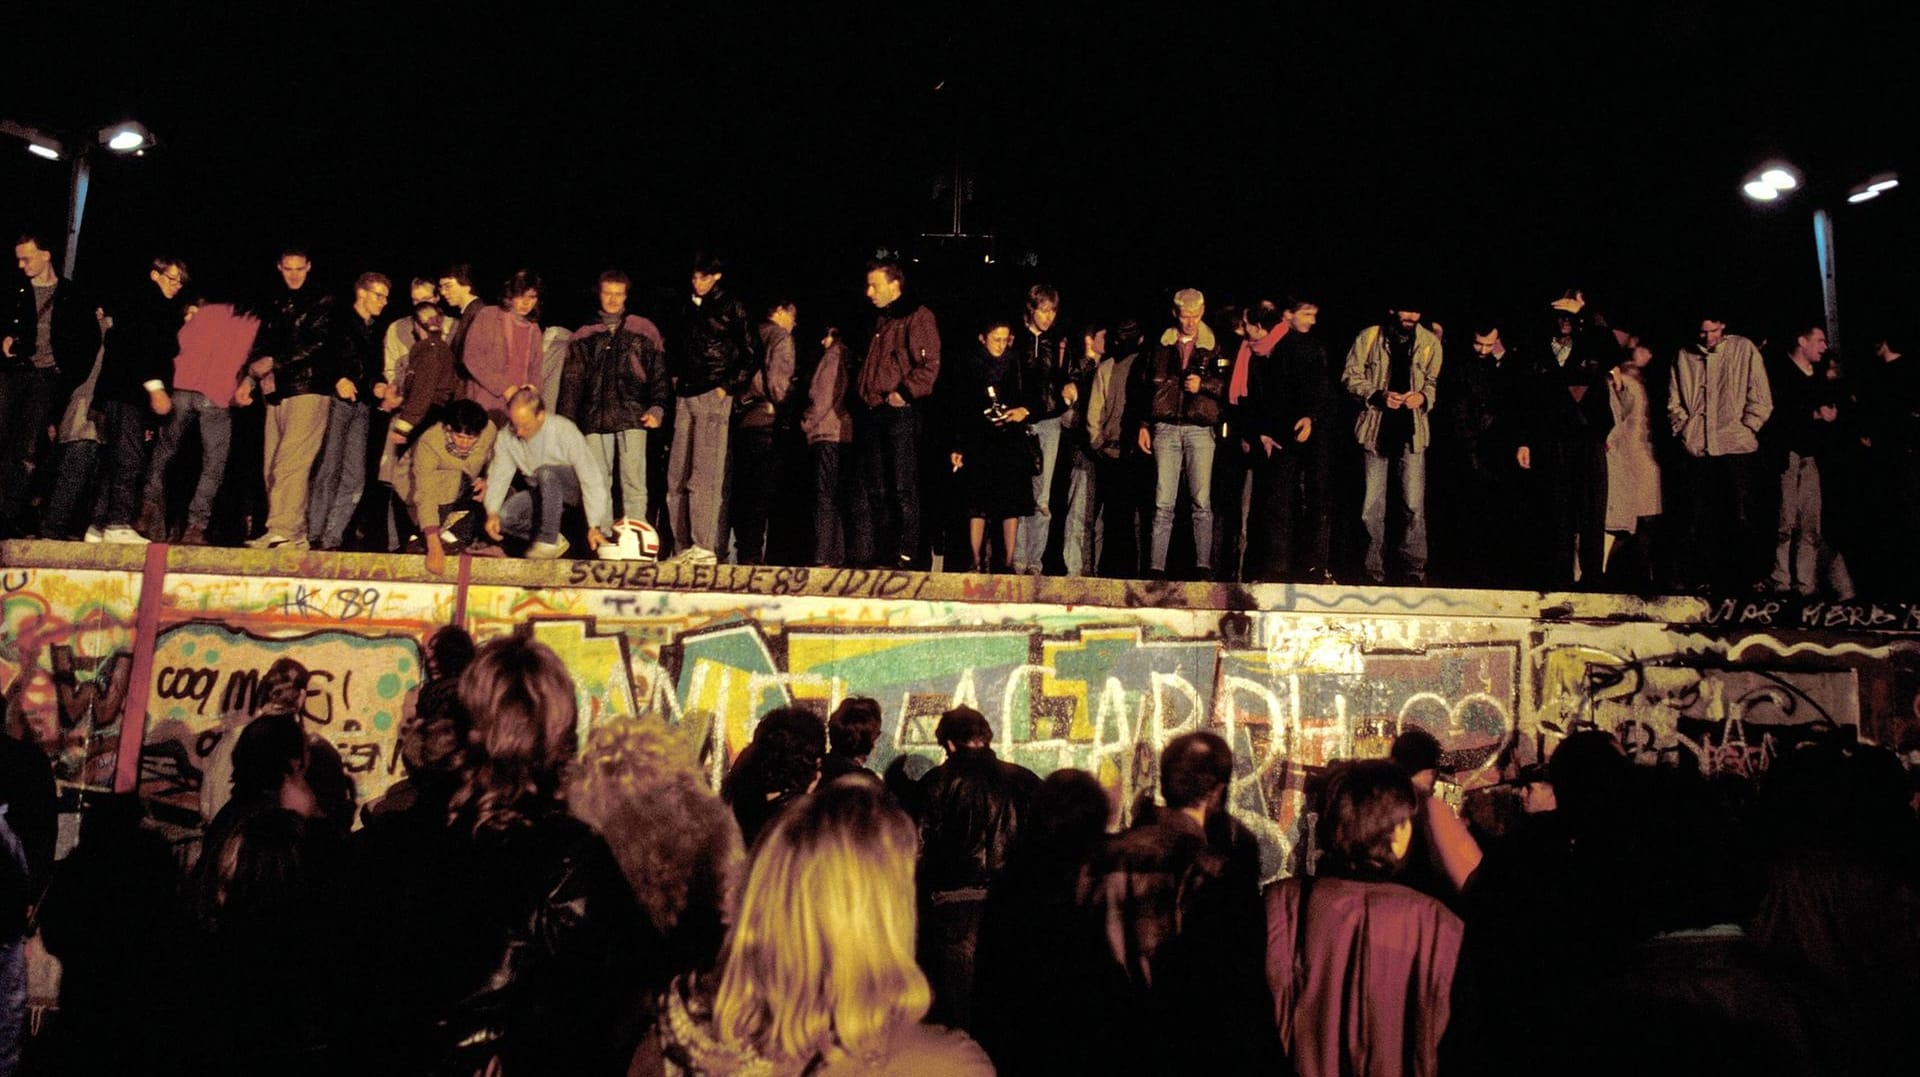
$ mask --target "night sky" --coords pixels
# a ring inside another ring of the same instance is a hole
[[[79,276],[104,288],[132,278],[155,250],[178,251],[216,292],[263,287],[281,245],[306,245],[331,286],[373,267],[402,280],[457,259],[475,262],[488,291],[520,264],[547,275],[549,318],[572,325],[586,317],[592,275],[612,264],[634,273],[645,308],[681,291],[691,250],[711,245],[734,260],[733,283],[756,300],[791,293],[823,318],[860,310],[861,261],[883,247],[937,256],[918,234],[950,230],[947,188],[958,155],[971,190],[965,230],[994,234],[992,268],[971,248],[965,273],[921,275],[932,300],[1013,296],[1031,278],[1060,284],[1070,319],[1125,310],[1159,318],[1171,289],[1196,284],[1217,302],[1302,289],[1319,293],[1334,331],[1354,328],[1398,296],[1451,326],[1512,309],[1531,311],[1576,283],[1619,322],[1671,336],[1706,302],[1729,307],[1738,327],[1762,336],[1819,304],[1809,212],[1815,199],[1836,205],[1844,332],[1860,346],[1869,328],[1903,329],[1920,243],[1920,173],[1912,135],[1917,72],[1897,6],[1805,5],[1734,18],[1610,5],[1317,9],[1291,3],[1122,15],[1113,3],[998,9],[985,5],[517,5],[504,14],[463,6],[37,4],[8,15],[20,36],[0,115],[53,130],[139,118],[163,140],[142,160],[101,160],[81,246]],[[10,144],[0,148],[0,224],[62,226],[67,172]],[[1811,187],[1775,207],[1755,208],[1738,191],[1749,170],[1775,156],[1797,163]],[[1845,187],[1890,168],[1913,184],[1862,207],[1842,205]]]

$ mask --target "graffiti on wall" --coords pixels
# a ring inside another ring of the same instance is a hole
[[[218,623],[192,622],[163,629],[157,640],[153,691],[142,749],[140,791],[152,801],[211,818],[229,794],[232,741],[260,698],[260,679],[277,658],[292,657],[310,671],[306,697],[299,713],[305,727],[337,749],[363,803],[383,793],[402,774],[396,747],[401,720],[421,677],[420,643],[416,637],[361,635],[336,629],[283,637],[262,637]]]
[[[57,781],[97,788],[110,788],[117,756],[120,722],[132,668],[132,619],[139,582],[139,574],[61,569],[11,568],[0,571],[0,691],[9,700],[13,723],[10,734],[35,744],[50,757]]]
[[[993,579],[988,589],[929,588],[920,574],[885,574],[797,591],[793,576],[729,572],[710,590],[650,590],[595,566],[574,587],[471,586],[463,608],[476,638],[522,631],[554,648],[574,675],[585,730],[612,716],[654,712],[685,728],[716,783],[766,710],[791,703],[827,712],[851,694],[877,698],[885,718],[875,768],[903,759],[916,771],[941,757],[932,730],[943,710],[967,703],[989,716],[1000,755],[1043,773],[1070,766],[1094,772],[1123,806],[1155,789],[1154,759],[1169,738],[1196,727],[1222,731],[1237,752],[1232,808],[1260,836],[1270,874],[1287,861],[1313,777],[1334,759],[1382,755],[1394,734],[1414,725],[1432,732],[1467,783],[1497,781],[1503,764],[1540,758],[1576,728],[1611,729],[1639,755],[1678,765],[1756,773],[1794,740],[1841,727],[1887,743],[1920,719],[1920,642],[1891,633],[1806,628],[1804,616],[1658,621],[1544,620],[1498,607],[1453,615],[1324,593],[1292,610],[1038,604],[1019,581]],[[399,777],[395,738],[420,674],[420,641],[457,608],[451,583],[171,573],[162,581],[139,772],[140,790],[184,819],[211,813],[225,794],[225,755],[264,669],[289,654],[315,670],[303,714],[308,727],[339,748],[365,802]],[[111,780],[130,674],[140,573],[13,568],[0,574],[0,683],[18,703],[16,724],[50,752],[63,783],[103,785]]]

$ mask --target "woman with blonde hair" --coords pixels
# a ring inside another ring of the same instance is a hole
[[[458,885],[444,892],[460,895],[443,913],[458,925],[448,967],[456,999],[439,1025],[451,1054],[434,1072],[621,1073],[641,1032],[638,934],[643,930],[635,899],[605,841],[588,824],[570,816],[560,793],[576,752],[577,705],[572,680],[557,656],[545,645],[517,635],[489,640],[462,674],[458,692],[471,720],[464,775],[450,805],[448,838],[455,850],[445,866]]]
[[[652,1047],[659,1057],[636,1057],[633,1073],[827,1076],[844,1073],[933,1075],[993,1073],[985,1054],[964,1034],[919,1024],[931,1002],[930,987],[914,959],[916,916],[913,876],[918,838],[913,823],[885,792],[864,781],[840,781],[807,796],[772,823],[757,848],[725,947],[716,983],[700,977],[681,978],[668,990]]]
[[[649,999],[657,996],[677,974],[712,970],[724,939],[729,898],[746,863],[741,837],[731,812],[706,784],[690,747],[658,716],[620,718],[595,728],[566,792],[571,813],[598,829],[605,837],[651,929],[641,941],[642,979]]]

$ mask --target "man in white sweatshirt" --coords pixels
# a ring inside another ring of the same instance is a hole
[[[560,535],[562,514],[568,505],[582,505],[586,516],[588,545],[595,550],[608,539],[612,525],[609,477],[577,427],[563,416],[548,415],[542,393],[532,386],[521,386],[508,396],[509,428],[498,441],[483,500],[487,516],[485,531],[496,542],[508,534],[532,540],[525,554],[528,559],[553,559],[564,555],[569,543]],[[525,479],[526,489],[511,490],[516,475]]]

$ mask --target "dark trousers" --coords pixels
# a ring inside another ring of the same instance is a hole
[[[1247,578],[1264,582],[1291,580],[1294,572],[1293,539],[1298,507],[1303,454],[1284,447],[1269,455],[1262,451],[1253,462],[1252,520],[1255,538],[1250,544]]]
[[[731,435],[730,465],[732,472],[725,516],[731,520],[737,564],[758,565],[765,561],[769,511],[775,488],[776,465],[773,452],[775,429],[771,426],[748,427],[736,424]]]
[[[844,552],[841,506],[842,457],[843,443],[827,441],[813,443],[809,447],[813,481],[813,534],[812,563],[821,566],[837,566],[841,564]]]
[[[53,368],[35,368],[27,361],[8,361],[8,368],[0,373],[0,535],[23,533],[33,472],[50,454],[47,449],[47,427],[53,415],[59,373]]]
[[[99,428],[103,441],[103,471],[92,517],[92,525],[96,527],[131,526],[138,510],[142,485],[145,478],[147,416],[150,412],[145,406],[115,401],[97,402],[103,417]]]
[[[918,462],[919,414],[914,404],[899,408],[884,405],[859,413],[856,423],[856,445],[860,463],[864,509],[855,513],[850,538],[852,560],[860,564],[891,563],[916,557],[920,549],[921,523]]]
[[[1684,523],[1686,550],[1682,571],[1687,585],[1709,587],[1723,593],[1744,590],[1761,579],[1761,567],[1771,554],[1772,526],[1768,523],[1763,537],[1760,528],[1765,517],[1760,511],[1760,454],[1747,453],[1723,456],[1683,457],[1687,493],[1679,507]]]
[[[1118,458],[1100,457],[1096,462],[1096,485],[1101,503],[1100,510],[1104,518],[1103,545],[1096,571],[1102,576],[1113,578],[1137,578],[1140,574],[1142,550],[1146,548],[1146,539],[1151,507],[1150,492],[1154,476],[1151,459],[1132,452],[1125,452]]]
[[[1248,480],[1256,465],[1254,454],[1260,451],[1257,443],[1251,452],[1243,450],[1240,437],[1234,436],[1219,442],[1213,469],[1214,546],[1212,563],[1217,580],[1232,582],[1248,578],[1254,569],[1251,547],[1254,543],[1250,532],[1259,516],[1257,495],[1249,495]]]
[[[1542,445],[1534,466],[1544,466],[1541,478],[1551,536],[1540,586],[1551,589],[1572,585],[1576,555],[1582,587],[1599,588],[1603,574],[1603,540],[1608,490],[1608,471],[1604,439],[1572,438],[1559,442]]]
[[[47,499],[41,521],[41,536],[51,539],[78,540],[87,528],[89,499],[101,455],[101,443],[91,440],[77,440],[58,444],[55,455],[55,476],[48,488]]]

